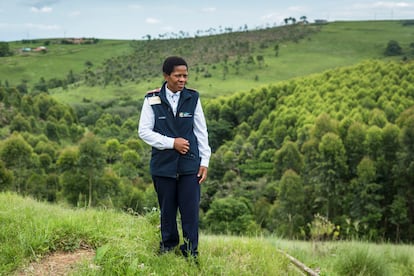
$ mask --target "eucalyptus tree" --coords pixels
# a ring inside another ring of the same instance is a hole
[[[414,228],[407,225],[414,225],[414,150],[414,108],[410,108],[405,112],[404,117],[399,118],[399,123],[401,127],[400,137],[401,149],[399,156],[398,166],[396,168],[396,172],[398,181],[395,182],[395,188],[397,189],[398,197],[403,197],[398,200],[406,202],[406,206],[408,219],[408,223],[403,231],[405,239],[412,240],[414,237]]]
[[[325,199],[326,204],[323,209],[328,219],[332,219],[341,214],[341,210],[343,206],[344,196],[347,190],[344,181],[344,176],[346,176],[348,168],[346,162],[345,148],[342,141],[339,136],[333,133],[328,133],[323,136],[319,145],[320,158],[318,161],[319,182],[317,191],[320,197]]]
[[[142,173],[142,167],[144,167],[144,165],[141,158],[138,153],[134,150],[127,149],[120,154],[121,156],[121,162],[120,162],[116,165],[117,171],[121,177],[125,177],[131,180],[132,180],[138,177]]]
[[[87,194],[87,189],[82,184],[84,180],[80,173],[79,162],[79,151],[77,147],[69,147],[62,150],[57,159],[56,164],[58,171],[60,174],[59,181],[62,186],[65,199],[74,205],[78,204],[79,196]]]
[[[276,151],[274,158],[274,174],[275,179],[280,179],[284,173],[288,170],[294,170],[297,174],[301,174],[303,166],[303,159],[299,151],[297,144],[291,141],[286,141],[280,150]]]
[[[377,170],[375,161],[365,156],[361,161],[357,168],[358,177],[351,182],[353,203],[350,212],[353,217],[354,221],[359,221],[364,226],[361,231],[364,231],[363,235],[367,238],[377,239],[383,235],[384,228],[380,224],[383,219],[384,213],[384,208],[382,203],[384,196],[381,192],[382,186],[377,181]]]
[[[0,162],[0,191],[5,191],[10,190],[11,187],[13,182],[13,173],[9,170],[6,167],[3,161],[1,159]]]
[[[273,212],[273,216],[275,216],[276,222],[275,221],[276,232],[281,235],[291,238],[297,238],[301,236],[301,230],[304,226],[307,213],[305,205],[305,198],[306,198],[303,181],[300,175],[292,169],[289,169],[284,172],[279,184],[279,189],[278,198],[274,204],[276,207]]]
[[[12,119],[10,125],[10,131],[13,132],[13,131],[22,132],[26,131],[29,132],[31,131],[31,127],[29,121],[26,120],[22,115],[23,114],[17,113]]]
[[[33,163],[32,155],[33,151],[32,147],[26,142],[20,134],[15,133],[4,141],[0,151],[0,158],[4,163],[7,169],[13,171],[14,180],[14,186],[15,186],[13,190],[20,194],[25,194],[26,192],[25,180],[27,179],[30,173],[30,169]]]
[[[120,157],[120,151],[121,145],[117,138],[113,138],[106,141],[105,144],[107,160],[108,163],[111,164],[115,163]]]
[[[91,207],[93,203],[93,195],[95,191],[98,184],[99,177],[102,175],[105,164],[105,152],[104,147],[99,140],[95,135],[91,133],[87,133],[81,141],[79,145],[79,166],[80,172],[84,174],[87,178],[88,194],[88,206]]]
[[[357,167],[360,162],[365,154],[365,149],[364,144],[366,135],[365,126],[358,122],[354,122],[349,126],[344,142],[345,149],[347,153],[347,162],[349,170],[349,174],[351,178],[356,177],[357,173]]]

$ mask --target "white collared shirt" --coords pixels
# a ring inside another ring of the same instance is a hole
[[[174,149],[174,137],[165,136],[153,130],[155,122],[155,117],[151,106],[146,97],[142,107],[139,123],[138,132],[139,137],[145,141],[148,144],[160,150],[169,149]],[[201,159],[201,166],[208,167],[211,154],[211,149],[208,143],[208,135],[206,122],[200,99],[199,98],[194,113],[194,123],[193,130],[197,139],[199,152]],[[170,104],[173,109],[174,115],[176,114],[179,98],[181,92],[176,92],[178,96],[176,101],[171,97],[173,93],[166,87],[167,98]]]
[[[166,87],[166,95],[169,102],[172,108],[174,116],[176,116],[177,109],[180,96],[181,92],[182,91],[178,91],[174,93]]]

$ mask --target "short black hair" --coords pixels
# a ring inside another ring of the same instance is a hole
[[[175,66],[185,65],[188,69],[188,66],[186,62],[182,57],[174,56],[169,56],[171,57],[167,57],[164,62],[163,65],[162,69],[164,74],[170,75],[173,71]]]

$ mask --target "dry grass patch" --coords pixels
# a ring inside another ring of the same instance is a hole
[[[79,264],[85,262],[91,263],[95,255],[94,251],[90,249],[80,249],[73,252],[55,252],[36,262],[31,263],[16,274],[16,276],[22,276],[27,275],[34,276],[53,275],[58,276],[63,275],[67,275]]]

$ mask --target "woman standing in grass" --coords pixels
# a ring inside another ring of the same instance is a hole
[[[142,108],[138,131],[139,137],[152,146],[152,153],[150,168],[161,211],[161,232],[160,253],[172,251],[179,245],[179,235],[176,222],[177,210],[180,210],[184,241],[179,248],[185,257],[191,256],[198,257],[198,240],[200,189],[200,184],[206,179],[211,151],[208,141],[207,127],[198,92],[185,87],[188,77],[188,65],[182,57],[171,56],[165,60],[162,68],[165,81],[161,88],[147,93]]]

